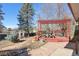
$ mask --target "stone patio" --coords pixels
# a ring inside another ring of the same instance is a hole
[[[28,53],[32,56],[71,56],[73,52],[73,49],[71,49],[63,48],[69,43],[67,42],[48,42],[48,43],[41,47],[37,49],[32,50]]]

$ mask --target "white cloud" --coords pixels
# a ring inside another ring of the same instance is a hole
[[[9,28],[13,28],[11,29],[17,28],[19,27],[14,25],[10,25],[5,27]]]

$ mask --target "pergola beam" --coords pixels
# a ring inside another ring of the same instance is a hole
[[[79,3],[68,3],[68,5],[74,18],[76,21],[79,17]]]
[[[71,21],[69,20],[71,19],[65,19],[61,20],[38,20],[38,23],[43,24],[63,24]]]

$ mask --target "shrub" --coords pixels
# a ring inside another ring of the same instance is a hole
[[[15,34],[8,34],[5,38],[5,39],[13,42],[17,42],[18,40],[18,36]]]
[[[37,34],[35,33],[30,33],[29,36],[35,36]]]
[[[4,40],[6,36],[6,34],[0,34],[0,40]]]

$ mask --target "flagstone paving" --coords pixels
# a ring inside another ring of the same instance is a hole
[[[30,54],[33,56],[71,56],[73,52],[73,50],[71,49],[63,48],[69,43],[67,42],[48,42],[48,43],[41,47],[40,48],[31,50],[29,53]]]
[[[62,48],[58,48],[56,51],[51,54],[51,56],[72,56],[73,50],[71,49]]]

